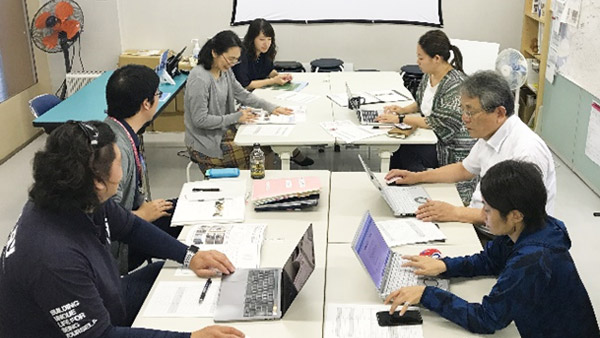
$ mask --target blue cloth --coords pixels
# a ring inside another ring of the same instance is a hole
[[[548,216],[545,227],[533,233],[522,233],[514,245],[508,236],[501,236],[488,243],[481,253],[470,256],[454,258],[444,258],[447,270],[442,277],[465,277],[493,275],[499,278],[489,294],[483,298],[482,303],[469,303],[453,294],[435,287],[426,287],[421,300],[422,305],[470,331],[477,333],[492,333],[505,327],[514,321],[521,337],[600,337],[599,329],[589,297],[581,280],[569,251],[571,244],[565,225],[560,221]]]
[[[274,68],[273,61],[268,56],[263,53],[260,54],[258,58],[254,59],[249,53],[243,51],[239,64],[233,67],[233,71],[238,82],[245,88],[253,81],[267,79]]]
[[[112,200],[108,200],[90,215],[78,210],[54,212],[37,208],[32,201],[24,206],[21,216],[17,222],[3,251],[0,264],[0,337],[64,337],[68,335],[79,338],[100,337],[189,337],[189,334],[128,327],[128,311],[131,307],[122,295],[121,282],[116,263],[110,252],[110,240],[120,240],[157,257],[183,262],[187,247],[161,230],[130,213]]]

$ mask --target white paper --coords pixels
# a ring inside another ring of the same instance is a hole
[[[394,90],[381,90],[379,91],[369,91],[369,93],[381,102],[389,102],[408,101],[411,99],[410,98]]]
[[[282,114],[278,115],[270,114],[263,110],[255,110],[254,112],[258,118],[250,124],[271,124],[275,125],[282,124],[295,124],[299,122],[306,122],[306,106],[288,106],[286,107],[292,110],[292,114],[288,115],[284,115]]]
[[[593,102],[590,114],[586,144],[585,149],[585,155],[589,158],[595,163],[600,166],[600,104],[597,102]]]
[[[290,135],[294,128],[294,125],[245,125],[245,127],[240,129],[238,132],[240,135],[253,136],[271,136],[286,137]]]
[[[276,96],[276,99],[287,101],[299,104],[307,104],[313,101],[319,97],[318,95],[309,94],[297,92],[291,91],[293,92],[286,92]]]
[[[204,301],[200,302],[199,299],[207,279],[203,279],[199,278],[198,281],[162,281],[158,282],[154,291],[151,295],[144,312],[144,317],[213,317],[215,312],[216,305],[218,298],[221,280],[219,279],[212,279],[212,283],[208,289]]]
[[[245,192],[246,184],[244,180],[235,179],[237,180],[217,181],[205,181],[189,182],[184,184],[180,193],[177,205],[173,214],[172,225],[190,225],[198,223],[220,223],[243,222],[245,213]],[[210,192],[204,191],[193,191],[194,188],[211,189],[219,188],[219,191]]]
[[[380,221],[376,222],[387,244],[391,247],[411,244],[445,240],[446,237],[436,224],[429,222],[425,222],[412,218],[410,219],[399,219],[384,221]]]
[[[323,128],[331,135],[342,140],[347,143],[352,143],[356,141],[375,136],[380,135],[387,132],[387,130],[368,128],[364,128],[355,124],[349,120],[340,120],[336,121],[326,121],[320,123],[321,127]]]
[[[363,338],[367,337],[390,338],[396,338],[405,337],[418,338],[423,337],[422,325],[415,325],[382,327],[378,325],[376,313],[382,311],[389,311],[389,306],[381,305],[345,304],[327,304],[324,333],[324,338]],[[409,309],[419,309],[414,307],[409,307]]]
[[[579,19],[581,11],[581,0],[570,0],[567,2],[567,6],[565,10],[566,14],[566,23],[574,27],[578,27]]]

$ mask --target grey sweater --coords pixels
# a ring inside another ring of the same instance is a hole
[[[229,127],[237,123],[241,116],[241,112],[236,112],[234,99],[247,106],[261,108],[269,112],[273,111],[277,106],[257,97],[242,87],[236,79],[231,69],[221,73],[221,77],[216,80],[209,71],[200,65],[191,70],[187,81],[184,102],[185,142],[187,146],[209,157],[222,158],[221,142],[224,134]]]

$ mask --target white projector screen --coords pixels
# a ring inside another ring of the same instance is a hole
[[[441,27],[442,25],[441,0],[305,0],[301,1],[283,0],[234,0],[232,19],[231,25],[240,25],[248,23],[256,18],[263,18],[271,22],[308,23],[339,22],[405,23]]]

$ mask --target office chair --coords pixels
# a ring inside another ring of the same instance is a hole
[[[29,101],[29,106],[32,113],[36,118],[42,115],[55,106],[61,102],[61,99],[54,95],[50,94],[42,94],[34,98]]]
[[[321,59],[316,59],[310,62],[311,66],[311,72],[340,72],[344,70],[343,64],[345,63],[342,60],[334,58],[319,58]]]

